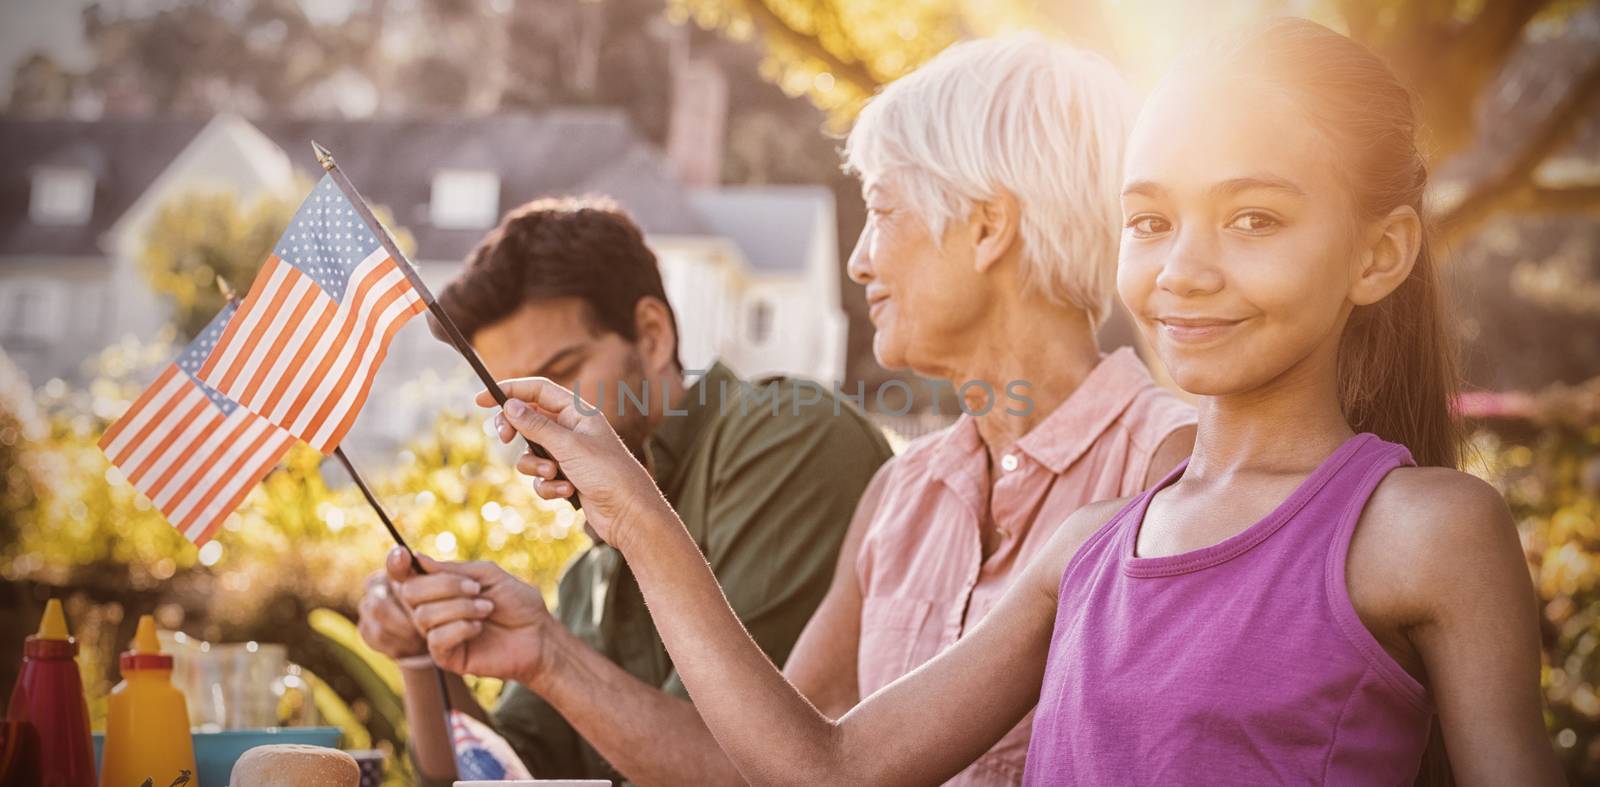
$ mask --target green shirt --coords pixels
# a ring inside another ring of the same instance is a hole
[[[838,550],[857,502],[876,469],[892,455],[880,432],[858,410],[819,384],[779,377],[744,384],[719,362],[661,420],[647,447],[656,481],[707,558],[737,616],[774,663],[781,665],[829,586]],[[597,543],[573,561],[559,582],[557,618],[575,635],[640,680],[687,699],[687,693],[658,634],[634,578],[616,549]],[[496,726],[537,778],[622,778],[547,702],[519,684],[511,683],[494,712]]]

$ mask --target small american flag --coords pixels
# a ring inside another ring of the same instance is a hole
[[[131,485],[144,494],[175,528],[198,546],[204,545],[256,484],[272,469],[295,440],[292,436],[197,379],[197,373],[234,315],[235,308],[229,304],[106,432],[98,444]]]
[[[532,775],[507,741],[487,726],[461,711],[452,709],[449,714],[450,724],[450,737],[454,748],[458,781],[481,780],[492,781],[533,779]]]
[[[198,372],[200,380],[324,452],[331,453],[351,427],[394,334],[411,317],[427,307],[402,270],[330,176],[325,176],[302,204],[252,286],[238,313]]]

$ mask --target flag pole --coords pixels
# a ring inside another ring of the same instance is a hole
[[[359,215],[375,233],[382,245],[417,292],[444,331],[449,342],[464,357],[499,406],[504,407],[507,397],[447,312],[443,309],[413,266],[384,226],[373,213],[364,199],[336,163],[332,153],[326,148],[313,140],[312,145],[318,162],[340,188]],[[524,437],[531,453],[541,459],[554,460],[543,446]],[[574,508],[581,510],[581,498],[574,485],[574,492],[566,499]],[[567,480],[558,465],[557,473],[552,480]]]
[[[336,447],[334,453],[395,541],[409,555],[412,568],[419,575],[428,573],[421,564],[415,553],[406,543],[389,517],[341,447]],[[452,706],[449,690],[449,685],[443,668],[435,664],[433,670],[440,696],[445,734],[453,761],[455,745],[452,729]]]
[[[419,576],[428,573],[363,478],[340,446],[336,446],[333,453],[362,494],[370,506],[387,530],[394,542],[408,554],[412,568]],[[452,707],[447,680],[443,669],[436,664],[433,669],[441,699],[445,735],[454,761],[454,738],[452,730]],[[218,275],[215,282],[225,298],[236,307],[241,303],[235,291],[222,276]]]
[[[405,541],[362,477],[355,468],[341,447],[335,447],[334,454],[354,482],[389,533],[396,544],[408,553],[413,570],[419,574],[429,573],[422,567],[415,553]]]
[[[335,448],[334,454],[338,459],[384,525],[395,542],[408,553],[413,570],[420,575],[428,573],[421,564],[416,554],[405,541],[362,477],[355,468],[341,446]],[[452,762],[454,761],[455,745],[452,729],[452,706],[449,689],[449,684],[443,668],[435,664],[433,670],[440,697],[446,741],[451,751]]]

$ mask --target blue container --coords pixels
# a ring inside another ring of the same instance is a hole
[[[299,744],[336,748],[340,741],[340,730],[334,727],[288,727],[248,730],[233,730],[214,732],[196,732],[192,734],[196,760],[198,787],[226,787],[229,783],[233,765],[248,750],[257,746],[276,744]],[[103,746],[103,733],[94,733],[94,743],[97,772]],[[157,787],[168,787],[158,779]]]

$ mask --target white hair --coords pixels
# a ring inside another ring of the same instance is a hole
[[[1119,191],[1123,148],[1132,110],[1125,83],[1114,67],[1101,56],[1030,33],[954,44],[910,74],[888,85],[863,108],[846,141],[844,166],[867,180],[888,179],[904,194],[909,210],[925,223],[937,241],[949,221],[963,218],[980,202],[1010,194],[1020,206],[1019,232],[1024,292],[1033,287],[1054,303],[1080,307],[1097,327],[1109,311],[1120,228]]]

